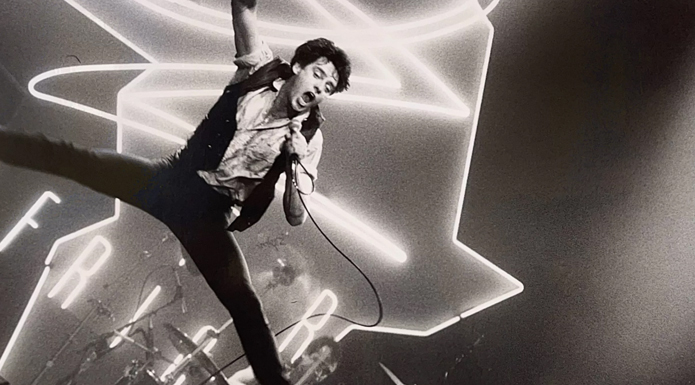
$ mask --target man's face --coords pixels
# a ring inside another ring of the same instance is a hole
[[[328,98],[335,90],[338,80],[338,73],[333,63],[322,57],[311,63],[303,67],[295,63],[292,68],[295,75],[290,84],[290,88],[288,93],[289,105],[294,111],[299,113],[304,112],[316,106]]]

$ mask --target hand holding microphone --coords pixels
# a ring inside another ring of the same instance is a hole
[[[308,147],[307,142],[305,138],[301,133],[301,123],[295,121],[291,121],[289,127],[291,132],[286,135],[286,140],[283,145],[283,149],[289,156],[289,160],[290,162],[301,159],[305,156]]]

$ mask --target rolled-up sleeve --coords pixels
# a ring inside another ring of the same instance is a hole
[[[234,63],[238,68],[229,84],[239,83],[247,78],[261,67],[269,62],[273,59],[273,53],[269,46],[264,42],[262,42],[260,48],[257,50],[245,55],[236,57]]]

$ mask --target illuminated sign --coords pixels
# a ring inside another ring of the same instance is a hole
[[[148,296],[138,308],[133,316],[129,322],[132,322],[137,320],[142,316],[159,294],[161,291],[161,286],[157,285],[150,293]],[[115,337],[108,347],[113,348],[119,345],[122,341],[122,337]],[[127,327],[120,331],[121,334],[126,335],[128,334],[132,327],[132,325]]]
[[[208,340],[203,352],[210,354],[212,350],[217,343],[217,338],[205,338],[208,332],[212,332],[216,336],[233,323],[233,320],[229,319],[219,330],[211,326],[207,325],[199,329],[194,336],[192,340],[197,344],[199,344],[203,341]],[[166,381],[166,377],[172,373],[184,363],[184,358],[191,358],[189,357],[184,357],[181,353],[174,359],[174,363],[169,366],[160,376],[160,381]],[[185,376],[182,375],[184,378],[185,381]]]
[[[47,191],[36,201],[28,211],[0,242],[0,252],[7,248],[10,244],[17,236],[25,226],[29,226],[37,230],[39,226],[33,217],[43,206],[46,203],[50,200],[57,204],[61,203],[60,197],[51,192]]]
[[[297,335],[302,328],[306,329],[308,333],[304,341],[297,350],[291,359],[292,364],[301,355],[314,338],[316,332],[320,330],[328,321],[338,306],[338,301],[336,296],[331,290],[324,290],[312,306],[306,311],[301,320],[292,330],[288,336],[279,347],[280,352],[284,351]],[[320,319],[315,323],[309,322],[309,317],[317,313],[317,308],[327,299],[330,301],[328,310],[324,312]]]
[[[371,73],[355,71],[350,92],[332,97],[334,105],[347,108],[368,106],[384,109],[389,114],[444,120],[457,128],[465,125],[465,156],[456,159],[455,172],[445,169],[438,170],[456,191],[454,199],[438,197],[446,206],[447,214],[438,224],[446,235],[439,248],[433,248],[431,257],[474,264],[512,287],[501,294],[470,302],[458,310],[408,326],[407,322],[386,320],[385,325],[371,328],[349,325],[336,334],[338,342],[353,331],[402,334],[420,337],[428,336],[454,324],[462,319],[520,293],[524,288],[520,282],[457,239],[473,147],[492,41],[493,28],[486,16],[499,2],[494,0],[484,9],[475,1],[469,0],[417,20],[386,25],[346,0],[304,1],[328,26],[314,27],[291,25],[261,21],[264,39],[270,44],[294,47],[309,38],[321,35],[331,38],[374,68]],[[235,66],[184,62],[195,60],[175,55],[162,59],[165,55],[153,54],[159,47],[147,42],[148,28],[131,29],[113,25],[119,23],[117,7],[94,7],[95,0],[64,0],[79,12],[142,56],[149,63],[85,65],[55,69],[36,76],[29,82],[29,90],[35,97],[115,122],[117,129],[116,151],[124,153],[124,135],[134,129],[147,134],[156,142],[180,145],[193,130],[195,118],[163,105],[162,100],[174,103],[199,103],[220,96],[221,90],[208,85],[186,84],[176,87],[157,80],[183,72],[199,77],[209,75],[227,77],[235,70]],[[358,240],[369,248],[371,260],[391,262],[382,270],[403,272],[419,259],[430,257],[413,251],[415,243],[427,241],[422,233],[412,231],[402,223],[375,223],[384,213],[355,208],[353,204],[341,202],[323,191],[313,195],[310,208],[342,230],[339,236]],[[139,71],[136,78],[118,92],[116,111],[112,113],[37,90],[41,82],[64,75],[123,71]],[[475,58],[474,79],[468,82],[466,92],[451,86],[451,79],[435,70],[412,44],[432,44],[457,32],[464,33],[471,25],[487,32],[480,45],[483,53]],[[230,37],[229,14],[185,0],[133,0],[137,7],[145,7],[156,14],[208,33]],[[46,260],[46,267],[0,361],[2,368],[50,272],[50,264],[57,248],[65,242],[119,220],[121,203],[116,199],[114,216],[60,239],[53,246]],[[303,331],[309,334],[301,343],[292,360],[300,356],[318,330],[325,327],[331,317],[326,316],[315,322],[308,318],[320,305],[328,305],[330,314],[336,310],[337,298],[332,291],[324,291],[280,346],[282,351]],[[62,306],[69,306],[89,278],[106,260],[111,252],[99,254],[95,249],[100,243],[95,243],[82,261],[74,261],[73,267],[53,289],[55,296],[67,284],[68,276],[80,280]],[[36,225],[29,212],[0,244],[0,250],[8,245],[23,227]],[[144,313],[158,293],[157,288],[140,307],[131,320]],[[335,14],[337,8],[354,19],[351,25]],[[86,257],[96,257],[94,264],[86,266]],[[384,59],[386,50],[392,55],[391,61]],[[205,348],[208,352],[215,343],[211,340]],[[392,191],[394,195],[411,193],[406,191]],[[128,20],[127,24],[148,25]],[[432,307],[438,302],[427,298]],[[419,187],[420,194],[430,186]],[[425,87],[428,95],[419,95]],[[138,17],[152,17],[133,12]],[[426,125],[419,129],[426,131],[430,127]],[[395,130],[394,136],[405,136]],[[415,281],[397,284],[419,284]],[[121,342],[115,338],[112,347]],[[206,334],[201,329],[195,336]]]
[[[337,308],[338,304],[337,296],[331,290],[324,290],[307,310],[298,324],[292,330],[279,347],[279,351],[282,352],[288,347],[299,333],[302,328],[306,329],[307,333],[306,337],[299,346],[292,357],[290,362],[293,362],[300,357],[314,338],[317,332],[325,325]],[[208,342],[203,350],[206,354],[210,354],[213,348],[217,343],[217,338],[208,336],[208,332],[212,332],[213,335],[218,335],[234,322],[230,319],[218,329],[208,325],[201,328],[197,331],[192,340],[197,344]],[[160,376],[160,381],[166,381],[166,378],[177,369],[187,362],[191,357],[185,357],[180,353],[174,360],[174,361]],[[318,321],[314,323],[309,322],[309,317],[317,313],[317,309],[328,300],[328,308]],[[177,382],[181,382],[185,381],[185,375],[181,375],[177,378]]]
[[[98,271],[100,267],[104,264],[112,252],[112,246],[104,237],[96,236],[92,240],[61,279],[48,294],[48,298],[52,298],[59,293],[66,284],[76,275],[78,279],[78,283],[73,290],[65,300],[61,306],[62,309],[66,309],[74,300],[87,284],[87,280]],[[93,255],[93,253],[100,244],[103,248],[103,250],[97,259],[92,264],[88,269],[83,266],[86,260]]]

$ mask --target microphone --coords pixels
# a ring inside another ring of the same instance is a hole
[[[187,310],[185,298],[182,285],[180,279],[178,272],[175,268],[174,272],[177,284],[176,285],[176,293],[175,295],[181,299],[181,309],[183,314],[187,314]]]

